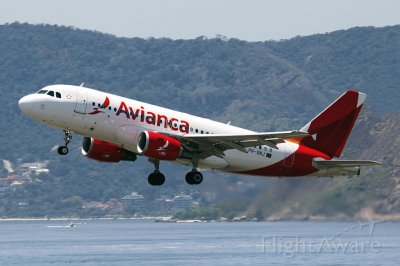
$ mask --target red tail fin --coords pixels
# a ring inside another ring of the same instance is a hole
[[[342,95],[334,102],[301,129],[303,131],[307,131],[311,136],[302,140],[302,144],[322,152],[331,157],[338,157],[340,156],[364,102],[366,98],[366,94],[351,90],[346,92]]]

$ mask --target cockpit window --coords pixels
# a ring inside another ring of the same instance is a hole
[[[42,89],[38,91],[37,94],[46,94],[52,97],[62,98],[61,97],[61,93],[53,91],[51,91]]]

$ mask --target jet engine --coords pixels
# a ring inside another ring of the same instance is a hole
[[[175,160],[180,156],[181,152],[181,145],[180,141],[176,139],[156,132],[150,131],[144,131],[139,135],[137,147],[137,151],[142,155],[161,160]]]
[[[108,142],[98,139],[88,137],[84,137],[82,143],[82,154],[87,157],[101,162],[106,162],[115,163],[121,161],[135,161],[137,156],[132,152],[122,148],[116,144]]]

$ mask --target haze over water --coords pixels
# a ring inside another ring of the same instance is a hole
[[[68,227],[70,221],[27,221],[21,222],[9,221],[0,223],[0,265],[170,265],[186,265],[191,262],[197,265],[284,265],[397,265],[400,260],[400,228],[398,223],[382,222],[343,223],[339,222],[265,222],[255,223],[251,222],[239,223],[156,223],[152,221],[112,220],[78,222],[75,227]]]

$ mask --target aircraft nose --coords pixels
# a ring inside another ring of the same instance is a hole
[[[22,112],[27,113],[32,109],[32,103],[30,95],[28,95],[21,98],[18,103],[19,107],[20,108]]]

